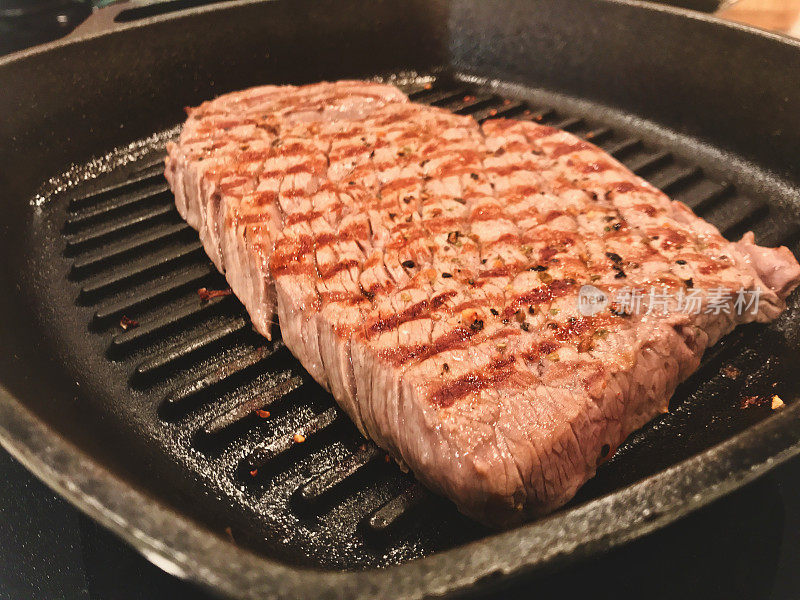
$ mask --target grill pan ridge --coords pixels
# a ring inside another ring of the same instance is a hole
[[[43,427],[10,407],[10,393],[3,389],[1,441],[48,482],[62,490],[76,452],[87,452],[127,482],[93,482],[99,498],[67,491],[76,502],[122,533],[159,565],[241,597],[288,596],[318,584],[320,597],[339,594],[394,597],[446,592],[486,579],[596,552],[666,523],[753,477],[797,451],[798,434],[790,424],[798,410],[792,370],[797,358],[797,298],[790,299],[790,311],[774,325],[741,327],[708,352],[698,373],[678,389],[668,413],[632,436],[572,503],[554,516],[510,532],[494,534],[458,515],[448,502],[430,494],[361,437],[325,392],[306,374],[279,339],[269,343],[253,332],[242,306],[229,294],[205,299],[197,290],[224,290],[227,286],[203,253],[195,234],[178,216],[162,175],[164,132],[137,145],[137,154],[125,163],[120,152],[70,173],[73,180],[99,168],[101,175],[55,193],[33,210],[24,253],[39,252],[34,262],[50,266],[33,274],[49,281],[28,296],[40,312],[36,322],[49,328],[37,350],[64,360],[74,397],[49,418],[77,410],[87,417],[75,425],[92,439],[60,453],[61,475],[48,468],[44,449],[29,453],[16,442],[27,427]],[[454,70],[433,62],[423,78],[399,68],[391,79],[403,84],[412,99],[483,119],[499,116],[530,119],[567,130],[598,145],[676,199],[682,200],[732,239],[753,228],[761,245],[788,244],[796,252],[800,234],[791,199],[796,190],[735,157],[595,103],[524,85],[483,79],[486,69]],[[165,542],[147,538],[140,522],[114,523],[114,511],[99,511],[95,505],[117,505],[108,495],[120,485],[159,495],[148,526],[162,531]],[[768,397],[778,393],[789,405],[774,416],[768,406],[740,409],[744,397]],[[119,465],[127,447],[141,464]],[[468,39],[451,51],[462,63]],[[155,123],[146,134],[163,131],[175,123]],[[224,561],[212,554],[224,548],[236,558]],[[640,11],[622,3],[608,2],[616,10]],[[176,510],[183,514],[166,518],[163,511]],[[388,72],[378,67],[362,76]],[[450,18],[465,6],[456,2]]]
[[[144,394],[156,409],[169,447],[250,517],[248,531],[229,531],[234,539],[245,541],[259,531],[262,537],[289,536],[284,552],[326,567],[360,568],[407,560],[486,535],[486,531],[461,516],[397,469],[378,448],[362,439],[325,392],[311,380],[279,340],[267,342],[253,331],[237,299],[222,294],[206,300],[197,290],[212,296],[228,287],[203,252],[194,231],[178,217],[162,175],[163,158],[156,147],[153,154],[128,165],[129,175],[116,185],[95,181],[92,192],[71,191],[64,227],[70,279],[77,288],[77,303],[94,311],[88,328],[107,342],[106,356],[124,369],[133,394]],[[740,196],[733,185],[710,180],[700,167],[677,160],[669,151],[647,146],[642,140],[544,106],[535,106],[451,79],[423,77],[405,86],[412,100],[433,104],[481,120],[494,117],[529,119],[568,130],[599,144],[633,170],[711,219],[728,237],[737,237],[754,224],[770,230],[759,237],[791,236],[793,230],[771,230],[771,223],[760,223],[768,212],[766,204]],[[755,344],[767,333],[756,327],[744,333],[736,333],[706,358],[705,371],[722,356]],[[618,473],[627,467],[626,458],[616,458],[593,487],[610,489],[651,473],[638,471],[634,479]],[[687,427],[677,411],[652,425],[668,435]],[[753,415],[733,409],[725,426],[735,428],[751,424]],[[700,386],[720,384],[702,376],[682,394],[698,394]],[[692,455],[690,445],[658,467]],[[751,372],[762,356],[754,353],[742,369]],[[654,456],[629,459],[653,469]],[[759,379],[769,379],[780,366],[769,365]],[[697,426],[699,407],[691,407],[689,415]],[[647,448],[651,453],[660,445],[649,439]],[[295,433],[305,437],[303,444],[294,442]],[[636,437],[621,452],[622,457],[636,442]]]

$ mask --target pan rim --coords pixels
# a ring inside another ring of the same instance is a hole
[[[609,549],[659,528],[749,482],[800,451],[800,432],[792,432],[792,424],[800,413],[800,403],[796,403],[756,425],[703,452],[639,482],[574,509],[584,515],[595,511],[593,519],[583,530],[584,542],[552,549],[544,559],[534,551],[545,527],[556,532],[565,515],[559,514],[449,550],[388,568],[346,573],[321,571],[302,567],[292,567],[237,547],[201,525],[132,487],[39,420],[0,383],[0,444],[50,487],[132,545],[148,559],[169,572],[240,597],[254,598],[314,595],[321,598],[345,595],[362,598],[413,597],[451,592],[496,574],[517,575],[526,569],[569,562],[601,549]],[[748,460],[737,463],[736,469],[713,471],[691,482],[704,493],[683,498],[681,503],[665,504],[657,516],[641,514],[625,528],[614,527],[615,535],[603,534],[602,514],[613,514],[613,503],[648,496],[654,478],[668,484],[697,474],[699,461],[721,465],[736,452],[744,452]],[[199,14],[273,0],[238,0],[221,5],[207,6],[129,24],[114,30],[56,42],[0,60],[0,68],[28,57],[117,32]],[[765,37],[800,48],[800,41],[746,26],[729,24],[713,17],[679,9],[645,5],[628,0],[602,0],[608,4],[626,5],[646,10],[672,13]],[[127,505],[120,504],[120,498],[129,498]]]
[[[155,565],[173,575],[241,599],[301,597],[374,599],[381,598],[417,598],[447,594],[504,576],[517,576],[532,568],[557,567],[601,551],[607,551],[663,527],[754,480],[800,452],[800,430],[791,426],[800,416],[799,401],[723,442],[627,487],[566,511],[450,549],[389,567],[347,572],[287,565],[239,547],[128,484],[34,416],[4,386],[0,385],[0,445],[38,478],[82,512],[112,531]],[[634,515],[629,509],[618,516],[614,508],[619,505],[644,507]],[[681,493],[671,493],[672,484],[678,484]]]
[[[145,27],[164,22],[189,18],[206,13],[234,10],[243,6],[280,2],[282,0],[229,0],[202,6],[184,9],[171,13],[144,18],[134,21],[115,25],[111,29],[83,34],[69,34],[63,38],[9,54],[0,58],[0,69],[9,64],[75,44],[82,43],[121,32]],[[644,2],[640,0],[600,0],[603,4],[625,6],[640,10],[668,14],[742,32],[748,34],[755,35],[795,47],[800,49],[800,39],[782,33],[774,32],[738,22],[728,21],[716,16],[688,9],[664,5],[653,2]]]

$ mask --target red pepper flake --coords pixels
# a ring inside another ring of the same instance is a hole
[[[504,105],[507,106],[511,104],[511,100],[509,99],[504,99],[503,102]]]
[[[255,477],[258,473],[258,469],[252,469],[254,470],[249,471],[249,473],[251,477]]]
[[[472,102],[475,100],[475,96],[470,95],[466,95],[463,99],[463,102],[467,103]]]
[[[306,441],[306,437],[300,433],[295,433],[293,437],[293,441],[296,443],[302,443]]]
[[[254,412],[261,418],[265,418],[263,419],[269,418],[271,413],[269,411],[261,409],[258,409]]]
[[[387,463],[391,462],[391,459],[389,455],[387,453],[384,457],[384,461]]]
[[[424,88],[424,89],[428,90],[432,89],[432,83],[427,83],[423,86]]]
[[[228,538],[231,542],[235,544],[236,542],[232,532],[232,528],[230,526],[226,526],[224,530]]]
[[[227,296],[232,294],[232,290],[230,288],[221,290],[210,290],[204,287],[197,290],[197,292],[202,302],[206,302],[214,298],[219,297]]]
[[[492,109],[489,111],[489,115],[492,116],[496,116],[498,113],[497,109]]]
[[[119,327],[125,331],[135,328],[139,326],[139,322],[124,315],[120,319]]]

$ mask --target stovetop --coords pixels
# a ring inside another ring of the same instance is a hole
[[[493,595],[507,599],[540,598],[588,598],[592,600],[659,599],[750,599],[795,600],[800,594],[800,459],[796,459],[731,495],[650,536],[613,551],[599,559],[578,564],[536,579],[519,581]],[[158,569],[120,540],[51,492],[5,452],[0,455],[0,552],[0,600],[210,600],[215,597]]]
[[[0,0],[0,55],[58,39],[71,32],[91,14],[93,6],[89,0]]]

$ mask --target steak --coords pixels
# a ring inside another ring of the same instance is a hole
[[[559,130],[532,122],[498,119],[483,123],[438,108],[412,103],[393,86],[356,80],[300,86],[266,86],[228,94],[190,110],[178,143],[169,144],[165,170],[181,215],[197,230],[208,254],[248,310],[255,328],[269,339],[277,316],[284,342],[313,377],[332,394],[360,430],[430,488],[452,499],[464,514],[501,527],[562,506],[633,431],[666,410],[675,386],[697,369],[703,351],[740,323],[772,321],[785,309],[785,297],[800,283],[800,267],[787,248],[759,248],[750,232],[733,244],[679,201],[673,201],[593,145]],[[588,292],[596,299],[590,307],[581,303]],[[697,310],[685,309],[689,297]]]

